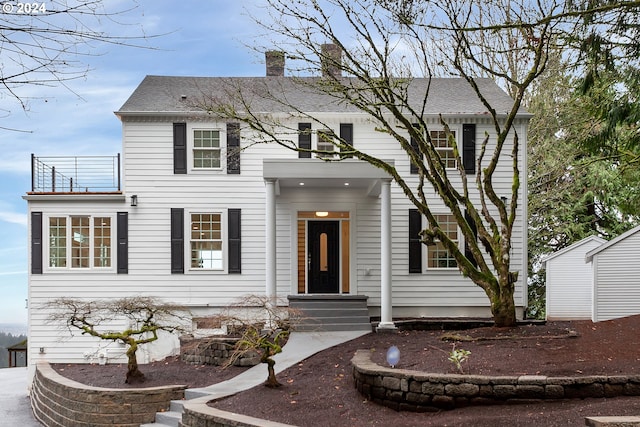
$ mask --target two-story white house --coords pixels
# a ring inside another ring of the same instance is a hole
[[[62,160],[33,158],[35,184],[26,197],[30,219],[29,340],[31,363],[41,358],[54,362],[80,362],[101,344],[89,337],[69,337],[69,331],[46,321],[48,313],[39,307],[48,300],[59,297],[98,299],[140,295],[159,297],[188,307],[195,315],[204,316],[249,293],[283,296],[330,295],[337,305],[340,298],[363,297],[370,317],[392,327],[394,319],[410,317],[490,317],[489,301],[483,290],[459,273],[456,262],[441,245],[423,246],[416,237],[425,221],[384,171],[353,158],[330,162],[274,144],[257,144],[246,137],[252,132],[239,123],[220,120],[192,105],[203,93],[224,97],[221,88],[230,78],[147,76],[116,113],[122,124],[122,155],[112,159],[82,158],[50,170]],[[353,107],[305,92],[278,67],[267,67],[267,77],[232,79],[239,86],[264,85],[274,91],[282,91],[289,102],[321,119],[322,125],[280,109],[266,99],[254,101],[263,114],[281,114],[288,127],[300,130],[294,142],[303,148],[332,150],[324,135],[336,135],[373,155],[393,162],[407,182],[419,182],[406,153],[365,114]],[[466,168],[474,169],[479,150],[478,140],[496,133],[485,108],[464,79],[416,79],[410,83],[409,90],[421,95],[430,84],[430,94],[423,111],[433,139],[441,139],[441,157],[453,156],[439,123],[441,114],[464,147]],[[515,295],[520,315],[526,305],[526,191],[521,186],[513,244],[513,269],[520,272]],[[513,102],[491,79],[476,80],[497,111],[509,111]],[[511,194],[511,150],[507,150],[493,184],[497,193]],[[440,211],[441,224],[448,223],[450,236],[465,244],[448,210],[432,190],[434,210]],[[526,170],[526,129],[530,115],[524,112],[515,120],[520,139],[519,158],[521,170]],[[84,171],[84,176],[71,179],[69,169]],[[112,180],[107,185],[97,170]]]

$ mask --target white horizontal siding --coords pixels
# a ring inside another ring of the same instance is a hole
[[[275,145],[261,144],[251,146],[241,153],[241,175],[228,175],[223,171],[189,171],[186,175],[173,175],[173,127],[171,122],[125,122],[123,126],[124,149],[123,161],[126,201],[105,203],[93,202],[30,202],[30,210],[54,214],[85,214],[129,212],[129,274],[82,272],[50,273],[30,276],[30,295],[32,330],[30,343],[32,354],[40,345],[51,349],[46,352],[53,358],[76,360],[93,342],[79,340],[76,344],[56,343],[54,326],[43,323],[47,313],[33,309],[51,298],[65,296],[95,299],[140,295],[158,296],[177,304],[185,304],[201,312],[223,306],[247,293],[265,293],[265,188],[262,170],[264,158],[289,158],[295,163],[298,154]],[[317,210],[329,206],[333,210],[351,211],[351,292],[369,296],[369,305],[375,307],[380,305],[380,200],[366,195],[363,189],[302,189],[283,188],[277,199],[277,291],[282,297],[297,291],[295,272],[297,264],[295,225],[298,210]],[[392,184],[392,277],[394,309],[413,308],[441,313],[464,314],[466,309],[487,308],[489,303],[484,291],[456,271],[426,271],[422,274],[408,274],[408,209],[412,207],[397,185]],[[225,212],[229,207],[242,209],[242,274],[215,272],[188,271],[188,262],[185,274],[170,274],[170,208],[185,208],[185,223],[189,212]],[[388,135],[375,131],[373,124],[362,120],[354,120],[354,144],[379,158],[394,160],[398,170],[413,188],[418,188],[417,176],[410,176],[408,157],[395,142],[389,143]],[[514,229],[512,259],[514,269],[522,271],[516,289],[516,305],[523,305],[525,274],[522,267],[526,262],[523,211],[518,207],[519,220]],[[494,186],[497,195],[508,195],[512,189],[510,149],[507,145],[505,159],[496,170]],[[484,132],[494,133],[492,126],[477,123],[477,150]],[[436,195],[428,191],[434,209],[445,209]],[[328,124],[337,130],[340,123],[350,120],[328,119]],[[129,207],[129,195],[138,195],[138,207]],[[200,122],[197,127],[218,125]],[[461,137],[462,125],[454,125]],[[527,204],[521,199],[520,207]]]
[[[566,251],[546,262],[546,318],[555,320],[564,319],[591,319],[593,299],[593,275],[591,263],[586,263],[585,258],[586,253],[600,245],[601,241],[590,240]]]
[[[640,233],[635,233],[598,253],[594,257],[597,266],[595,272],[596,283],[594,297],[594,321],[602,321],[631,315],[640,314]]]

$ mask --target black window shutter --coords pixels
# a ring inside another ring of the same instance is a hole
[[[184,273],[184,209],[180,208],[171,208],[171,273],[181,274]]]
[[[464,216],[472,231],[474,236],[477,238],[477,228],[475,222],[472,217],[468,213],[466,210]],[[477,262],[476,262],[470,247],[466,241],[465,243],[465,256],[473,265],[477,267]]]
[[[301,149],[306,149],[311,150],[311,123],[299,123],[298,126],[299,133],[298,134],[298,147]],[[298,151],[298,158],[311,158],[311,152],[304,152]]]
[[[416,153],[420,153],[418,142],[412,135],[410,138],[410,143],[411,147]],[[410,173],[413,174],[418,174],[419,169],[418,168],[418,167],[414,162],[410,160]],[[413,127],[415,128],[419,128],[419,124],[414,122]]]
[[[349,123],[341,123],[340,126],[340,138],[348,145],[352,147],[353,147],[353,124]],[[344,157],[352,157],[351,153],[343,156]],[[345,149],[341,149],[342,152]]]
[[[173,123],[173,139],[174,161],[174,174],[187,174],[187,134],[186,123]]]
[[[229,246],[228,269],[228,273],[241,273],[241,209],[228,209],[228,248]]]
[[[43,238],[42,234],[43,230],[43,225],[42,223],[43,219],[42,212],[31,212],[31,274],[43,274],[43,249],[42,244]]]
[[[476,124],[463,124],[463,164],[466,174],[470,174],[472,175],[476,173],[476,151],[475,147],[476,143]]]
[[[227,123],[227,174],[240,174],[240,128],[239,123]]]
[[[422,273],[422,245],[419,233],[422,228],[422,216],[417,209],[409,209],[409,273]]]
[[[128,212],[117,212],[117,274],[128,274]]]

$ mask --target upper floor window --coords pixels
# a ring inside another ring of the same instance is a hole
[[[220,130],[204,129],[195,129],[193,132],[193,165],[194,169],[219,169],[221,166],[221,155],[220,134]]]
[[[91,268],[108,268],[112,266],[112,252],[113,230],[111,217],[74,216],[66,216],[62,217],[50,217],[48,226],[49,252],[49,267],[56,268],[86,269]]]
[[[190,239],[191,259],[190,265],[192,269],[223,270],[222,213],[194,213],[190,215],[190,225],[191,235]]]
[[[444,164],[446,169],[456,169],[456,160],[452,146],[446,132],[443,130],[433,130],[429,132],[432,143],[438,153]],[[456,136],[456,131],[451,129],[451,135],[455,140]]]
[[[317,131],[317,150],[324,153],[318,153],[316,157],[323,158],[331,158],[335,156],[334,151],[335,151],[335,147],[334,143],[335,135],[332,130],[328,129],[323,129]]]
[[[444,245],[441,241],[436,240],[434,245],[427,246],[427,266],[432,269],[453,268],[457,268],[457,262],[449,250]],[[440,228],[445,232],[449,239],[458,244],[460,243],[459,239],[458,226],[454,216],[450,214],[437,214],[435,217]]]

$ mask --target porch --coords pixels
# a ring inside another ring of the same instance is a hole
[[[266,190],[265,232],[266,284],[266,295],[275,297],[277,293],[277,212],[279,204],[285,203],[292,219],[292,229],[297,234],[292,242],[294,267],[291,273],[292,283],[297,283],[291,291],[296,296],[337,294],[341,297],[360,297],[355,280],[349,280],[356,268],[351,258],[355,252],[348,242],[357,239],[357,233],[349,231],[358,211],[356,199],[376,200],[370,206],[379,206],[379,226],[380,258],[373,261],[380,272],[380,329],[393,328],[391,292],[391,181],[386,172],[365,162],[351,159],[329,162],[316,159],[264,159],[263,164],[263,174]],[[336,201],[329,196],[342,193],[342,201]],[[315,195],[323,195],[323,200],[319,200]]]

